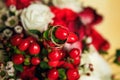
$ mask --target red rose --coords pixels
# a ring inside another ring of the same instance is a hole
[[[69,30],[75,32],[75,30],[79,25],[80,27],[80,23],[82,22],[80,22],[78,14],[69,9],[60,9],[55,7],[51,7],[51,11],[53,12],[55,16],[53,20],[54,20],[53,26],[54,25],[61,25],[69,28]]]
[[[93,21],[90,25],[91,26],[93,26],[100,23],[103,19],[103,17],[101,15],[95,14],[95,17]]]
[[[6,0],[5,2],[8,7],[12,5],[17,6],[15,7],[19,10],[20,9],[24,9],[22,8],[28,7],[33,0]]]
[[[89,26],[93,26],[101,22],[102,20],[102,16],[98,14],[97,14],[96,10],[93,9],[89,7],[86,7],[86,9],[85,7],[83,11],[79,13],[79,16],[83,24]]]
[[[60,25],[66,27],[67,27],[67,24],[63,21],[59,20],[55,20],[53,24],[54,25]]]
[[[102,16],[97,14],[97,12],[93,9],[89,7],[85,8],[84,9],[83,11],[78,14],[72,11],[73,10],[65,9],[60,9],[55,7],[51,7],[51,11],[55,14],[55,18],[53,19],[54,21],[53,25],[61,25],[67,27],[68,27],[69,30],[78,34],[80,40],[84,40],[82,39],[86,36],[91,36],[93,40],[92,43],[95,47],[98,50],[102,50],[106,51],[110,46],[108,42],[96,31],[94,30],[92,26],[93,26],[101,22],[102,20]]]
[[[6,5],[7,7],[8,5],[8,7],[12,5],[16,6],[16,0],[7,0],[5,1]]]
[[[85,35],[86,35],[85,31],[85,29],[86,31],[85,26],[80,26],[79,31],[78,29],[79,39],[82,41]]]
[[[109,42],[105,39],[94,29],[90,27],[81,26],[79,29],[78,33],[79,35],[79,39],[82,40],[84,39],[84,36],[91,36],[92,38],[92,43],[95,47],[97,50],[101,50],[106,51],[110,48],[110,46]]]
[[[107,40],[102,37],[98,32],[93,29],[91,31],[91,36],[93,41],[92,42],[92,43],[95,47],[97,50],[101,50],[106,51],[110,48],[110,45]]]
[[[94,19],[94,10],[92,8],[88,7],[86,9],[85,7],[83,11],[79,13],[79,16],[83,24],[87,25],[91,23],[92,23],[92,22]]]
[[[77,13],[76,13],[69,9],[63,9],[62,12],[65,12],[66,21],[73,21],[78,17]]]

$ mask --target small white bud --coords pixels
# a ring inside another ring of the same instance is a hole
[[[19,78],[17,79],[15,80],[23,80]]]
[[[8,72],[6,73],[10,76],[14,76],[14,72]]]
[[[12,16],[10,17],[9,17],[5,23],[5,25],[11,28],[15,27],[18,23],[18,17],[16,16]]]
[[[12,67],[8,69],[7,72],[10,73],[14,73],[15,71],[14,67]]]
[[[13,5],[10,6],[10,11],[13,12],[17,11],[16,10],[16,7]]]
[[[7,64],[8,67],[13,67],[13,62],[12,61],[8,61]]]
[[[13,31],[9,29],[5,29],[3,32],[3,35],[7,37],[11,37],[13,33]]]
[[[86,39],[86,43],[89,44],[93,43],[92,42],[92,37],[87,37]]]
[[[18,27],[17,25],[14,29],[16,33],[22,33],[23,29],[22,27],[18,25]]]
[[[8,80],[16,80],[12,78],[10,79]]]

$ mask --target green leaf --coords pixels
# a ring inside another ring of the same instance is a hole
[[[5,55],[4,60],[6,62],[10,61],[10,57]]]
[[[43,48],[41,52],[41,54],[46,55],[48,54],[48,50],[44,48]]]
[[[58,69],[60,80],[66,80],[67,79],[66,74],[66,73],[65,69],[61,68],[59,69]]]
[[[10,16],[15,16],[15,13],[10,11],[10,13],[9,11]]]
[[[14,65],[14,68],[18,71],[22,72],[23,70],[23,66],[21,65]]]
[[[15,53],[16,54],[25,54],[25,52],[24,51],[20,51],[16,46],[12,46],[12,48],[11,52]]]
[[[40,63],[40,67],[45,70],[45,69],[49,69],[49,66],[47,62],[41,61]]]
[[[119,57],[120,55],[120,49],[116,50],[116,57]]]
[[[22,52],[20,50],[16,48],[15,50],[14,48],[14,53],[20,54]]]
[[[114,61],[115,64],[120,65],[120,62],[118,62],[117,57]]]
[[[6,74],[6,72],[5,71],[1,71],[0,74],[0,76],[5,76]]]
[[[7,15],[4,15],[1,17],[2,21],[6,21],[7,19]]]
[[[3,32],[4,29],[6,28],[4,24],[1,23],[0,26],[0,33]]]
[[[24,62],[24,65],[30,65],[30,58],[26,58]]]
[[[120,60],[119,62],[120,54],[120,49],[116,50],[116,57],[114,61],[114,63],[120,65]]]
[[[48,30],[43,33],[43,37],[47,40],[49,40],[49,30]]]
[[[41,32],[37,30],[31,29],[33,30],[29,30],[30,33],[37,35],[40,37],[41,37]]]
[[[99,53],[102,54],[108,54],[108,52],[107,51],[99,50]]]

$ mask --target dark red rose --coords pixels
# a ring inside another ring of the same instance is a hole
[[[16,6],[16,0],[7,0],[5,1],[6,5],[7,7],[8,5],[8,7],[12,5]]]
[[[81,22],[80,22],[78,14],[69,9],[59,9],[55,7],[51,7],[51,11],[53,12],[55,16],[53,20],[54,20],[53,26],[54,25],[61,25],[69,28],[69,30],[75,32],[75,30],[77,27],[78,26],[79,26]]]
[[[77,32],[78,32],[79,39],[82,40],[83,40],[85,36],[87,36],[91,35],[91,30],[92,28],[91,27],[87,27],[83,25],[81,25],[78,30]]]
[[[101,15],[97,14],[96,10],[94,10],[94,9],[90,7],[86,7],[86,9],[85,7],[83,11],[79,13],[79,16],[83,24],[89,26],[93,26],[101,22],[103,18],[102,17]]]
[[[92,8],[88,7],[86,9],[85,7],[83,11],[79,13],[79,16],[83,24],[87,25],[93,22],[94,18],[94,10]]]
[[[67,27],[67,25],[65,21],[54,19],[54,23],[51,25],[58,25],[62,26]]]
[[[6,0],[5,2],[8,7],[12,5],[17,6],[15,7],[19,10],[20,9],[22,9],[29,6],[30,5],[32,1],[36,1],[34,0]]]
[[[109,42],[105,39],[104,38],[103,36],[102,36],[92,27],[80,26],[78,33],[79,39],[82,40],[83,40],[85,36],[91,36],[92,38],[92,43],[90,44],[93,44],[97,50],[101,50],[106,51],[110,48],[110,46]]]
[[[66,21],[72,21],[76,20],[77,16],[78,17],[77,13],[76,13],[69,9],[63,9],[62,12],[65,12],[66,17],[65,15],[66,19]]]
[[[92,26],[93,26],[100,23],[103,19],[103,17],[101,15],[95,14],[95,18],[94,21],[89,25]]]
[[[78,13],[78,14],[72,11],[73,10],[65,9],[59,9],[55,7],[51,7],[51,11],[55,14],[55,18],[53,19],[54,21],[53,25],[61,25],[67,27],[68,27],[69,30],[78,34],[80,41],[84,39],[85,36],[91,36],[93,38],[93,42],[92,43],[95,47],[98,50],[102,50],[106,51],[109,47],[110,46],[108,42],[96,31],[92,28],[94,28],[93,26],[101,22],[103,18],[101,15],[97,14],[96,10],[95,10],[92,8],[88,7],[84,8],[84,10],[82,12]]]

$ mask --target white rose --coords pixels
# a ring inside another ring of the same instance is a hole
[[[84,75],[82,75],[79,80],[102,80],[99,76],[93,75],[88,76]]]
[[[90,62],[91,63],[93,64],[94,70],[92,74],[90,75],[92,76],[81,75],[81,78],[78,80],[111,80],[111,76],[112,74],[111,69],[107,62],[102,58],[92,44],[90,47],[90,49],[89,53],[82,54],[82,57],[81,64]]]
[[[47,6],[39,3],[40,4],[33,4],[31,5],[27,8],[22,11],[21,17],[21,21],[23,25],[23,26],[26,30],[31,29],[36,29],[40,31],[41,32],[45,31],[48,27],[48,24],[52,22],[52,19],[54,16],[50,10],[51,9]]]
[[[80,0],[52,0],[52,2],[54,5],[55,6],[59,8],[67,8],[72,10],[76,12],[80,12],[82,9],[81,5]]]

